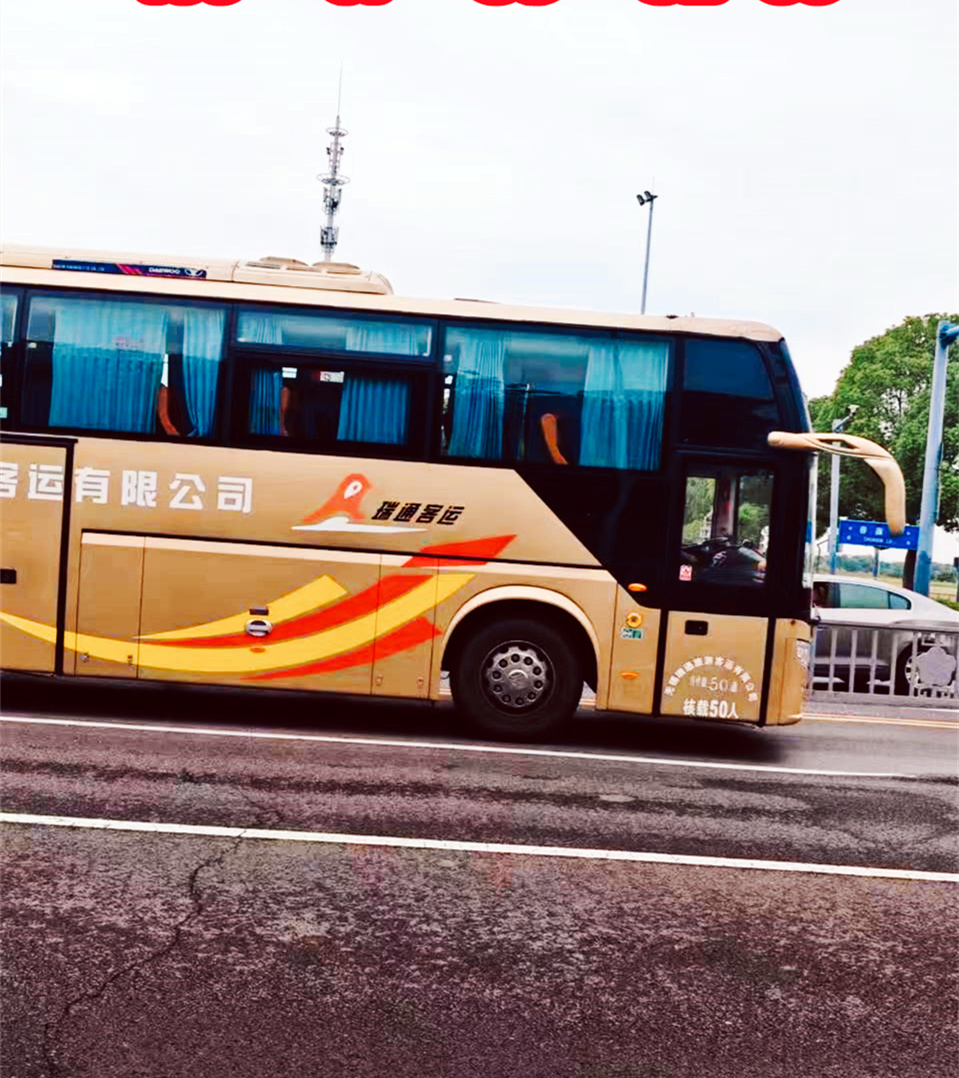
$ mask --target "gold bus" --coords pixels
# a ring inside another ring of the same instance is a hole
[[[482,731],[505,736],[538,735],[572,715],[588,682],[598,709],[765,725],[794,723],[800,718],[810,650],[810,600],[803,567],[811,463],[818,448],[864,456],[885,476],[891,523],[901,528],[901,474],[885,453],[871,443],[811,433],[801,392],[781,334],[762,324],[679,317],[638,317],[524,308],[463,300],[432,302],[394,297],[386,279],[344,264],[307,264],[284,259],[237,262],[17,248],[1,253],[3,289],[0,642],[3,669],[52,675],[240,685],[437,700],[446,671],[457,711]]]

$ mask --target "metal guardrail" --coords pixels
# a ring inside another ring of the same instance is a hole
[[[849,620],[841,622],[819,622],[814,635],[809,687],[811,698],[856,702],[865,696],[877,698],[876,702],[900,702],[915,706],[946,707],[959,704],[957,681],[959,674],[959,629],[944,629],[941,624],[916,621],[889,627]]]

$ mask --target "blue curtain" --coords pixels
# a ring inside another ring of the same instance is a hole
[[[661,451],[669,345],[665,342],[638,343],[611,340],[606,342],[591,343],[584,390],[580,463],[587,466],[608,467],[649,471],[658,468]]]
[[[353,375],[347,372],[340,407],[337,438],[341,441],[360,441],[384,444],[404,444],[408,437],[410,386],[406,380],[395,376]],[[361,324],[346,328],[346,350],[401,355],[417,355],[415,330],[400,324]]]
[[[453,420],[448,455],[490,459],[502,459],[503,421],[505,393],[504,372],[506,352],[505,342],[499,334],[463,332],[456,334],[460,341],[460,357],[453,388]]]
[[[282,369],[270,366],[255,369],[251,376],[249,421],[248,429],[251,434],[282,436],[281,414],[282,410]],[[282,344],[282,327],[278,318],[243,312],[240,316],[237,334],[238,339],[246,342],[260,344]]]
[[[348,375],[341,400],[337,438],[341,441],[359,441],[383,444],[404,444],[408,437],[410,398],[410,385],[400,378],[390,378]]]
[[[223,310],[184,308],[183,369],[186,408],[191,426],[188,436],[205,437],[212,433],[215,409],[216,393],[226,316]]]
[[[160,305],[79,300],[58,301],[52,355],[52,385],[49,421],[50,425],[131,432],[151,432],[155,429],[157,399],[160,386],[166,345],[167,311]]]
[[[397,355],[418,355],[417,336],[420,332],[420,326],[384,323],[358,323],[348,327],[346,333],[346,350]]]

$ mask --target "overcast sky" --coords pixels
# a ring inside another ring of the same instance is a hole
[[[134,0],[2,0],[2,233],[7,242],[171,253],[318,258],[326,129],[334,120],[339,67],[343,64],[344,171],[353,179],[344,196],[338,257],[387,274],[399,294],[459,296],[625,311],[639,310],[646,223],[635,192],[656,187],[648,311],[756,318],[786,334],[808,395],[829,393],[853,346],[911,315],[957,309],[957,6],[954,0],[839,0],[830,7],[771,7],[759,0],[732,0],[717,8],[654,8],[634,0],[559,0],[547,8],[485,7],[473,0],[397,0],[380,7],[337,7],[323,0],[243,0],[231,7],[147,7]]]

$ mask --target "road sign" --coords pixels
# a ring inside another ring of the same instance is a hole
[[[888,525],[883,522],[852,520],[842,519],[839,528],[839,544],[845,544],[900,549],[918,549],[919,527],[907,525],[901,535],[895,537],[891,535]]]

